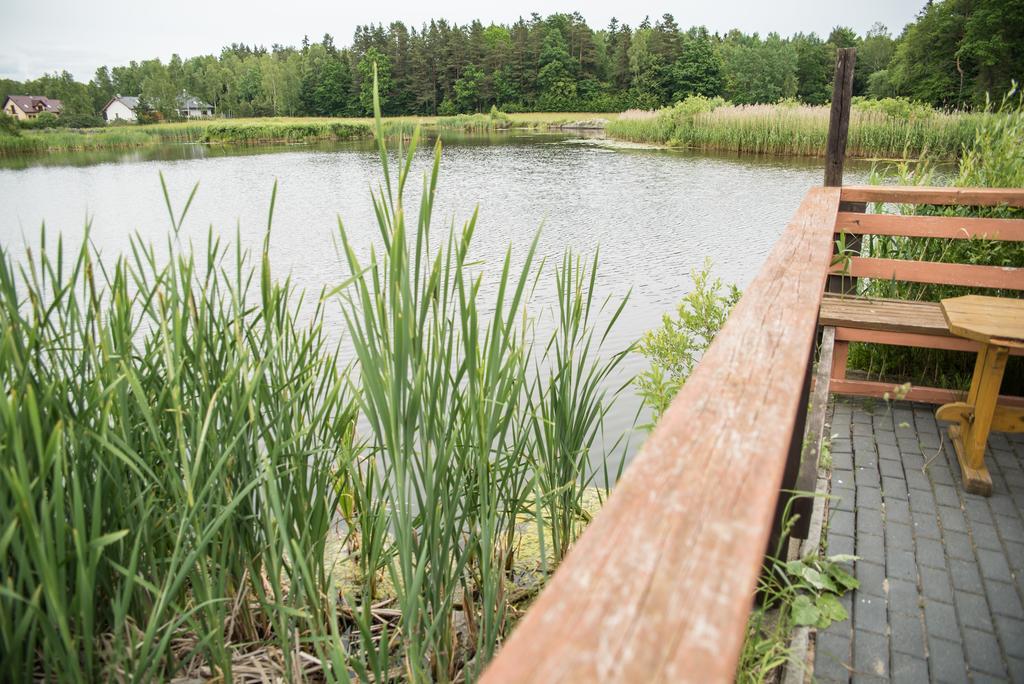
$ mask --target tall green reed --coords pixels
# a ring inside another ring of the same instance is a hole
[[[540,575],[548,570],[543,540],[549,533],[561,558],[585,517],[580,501],[606,454],[595,440],[617,392],[605,389],[625,350],[606,359],[602,347],[625,302],[613,308],[601,328],[594,300],[597,265],[567,254],[555,274],[559,314],[549,343],[535,346],[536,326],[526,306],[545,273],[535,236],[517,262],[510,247],[495,274],[469,259],[477,216],[433,242],[431,220],[441,157],[438,143],[418,208],[407,213],[403,196],[419,138],[418,129],[392,175],[380,109],[375,120],[384,182],[373,198],[383,247],[364,262],[340,222],[341,245],[352,277],[309,307],[289,279],[275,280],[268,255],[276,190],[259,259],[210,236],[202,253],[181,244],[179,235],[196,189],[177,212],[164,187],[171,228],[165,250],[134,236],[128,253],[109,263],[84,242],[76,251],[42,240],[20,266],[0,247],[0,575],[0,640],[12,680],[158,680],[176,677],[446,681],[475,678],[512,627],[517,601],[538,589],[513,563],[532,525],[541,541]],[[323,326],[323,312],[339,293],[357,367],[351,374]],[[486,297],[485,274],[498,284]],[[358,433],[360,409],[368,431]]]
[[[378,109],[378,143],[384,178],[373,198],[382,246],[361,259],[343,224],[339,224],[342,247],[353,277],[339,289],[359,368],[360,407],[370,427],[369,452],[387,465],[357,470],[374,476],[375,499],[386,501],[385,515],[392,540],[384,559],[400,612],[400,649],[388,657],[400,657],[403,676],[413,681],[475,678],[509,629],[509,592],[515,587],[511,567],[521,529],[541,513],[538,533],[578,527],[582,512],[578,502],[597,457],[593,442],[612,399],[603,386],[624,352],[602,362],[599,340],[595,339],[592,301],[597,261],[585,272],[570,254],[556,276],[561,314],[550,344],[551,362],[534,354],[533,326],[525,306],[544,266],[536,260],[537,236],[516,266],[511,247],[494,274],[493,298],[485,296],[484,277],[469,256],[477,221],[476,213],[458,229],[454,223],[434,243],[432,221],[441,153],[441,141],[435,145],[432,168],[425,174],[419,208],[405,206],[405,190],[420,135],[415,131],[407,151],[399,147],[397,174],[392,174]],[[621,304],[603,330],[603,342],[621,310]],[[559,544],[564,551],[567,534],[561,533]],[[550,376],[539,369],[550,364]]]
[[[662,144],[699,150],[803,156],[823,156],[827,137],[829,114],[829,107],[801,105],[791,102],[772,104],[736,106],[697,96],[658,111],[656,116],[623,118],[607,123],[608,136],[636,142]],[[916,158],[926,153],[941,159],[955,158],[965,144],[973,138],[975,130],[994,115],[987,113],[950,113],[928,110],[926,115],[903,116],[878,108],[858,108],[852,111],[847,154],[856,157]]]
[[[108,265],[88,245],[88,232],[78,251],[47,243],[44,231],[42,245],[18,268],[5,248],[0,248],[0,449],[0,555],[3,571],[0,598],[0,635],[9,676],[15,680],[155,679],[213,671],[229,678],[237,659],[268,648],[286,676],[303,666],[302,652],[328,660],[341,643],[332,637],[324,545],[335,515],[337,470],[346,461],[356,413],[334,345],[326,340],[319,303],[307,317],[290,281],[273,281],[265,244],[258,271],[238,247],[232,255],[211,236],[201,257],[169,239],[166,259],[136,236],[129,254]]]

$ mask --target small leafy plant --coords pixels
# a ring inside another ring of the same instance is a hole
[[[819,629],[824,629],[833,623],[847,619],[848,615],[838,598],[848,591],[855,590],[859,585],[858,581],[844,569],[843,565],[854,561],[856,557],[847,555],[836,555],[823,558],[808,558],[789,561],[783,565],[793,596],[789,609],[794,624],[800,626],[813,626]]]
[[[652,422],[656,422],[682,387],[705,351],[726,322],[729,314],[741,296],[741,291],[734,285],[724,285],[721,279],[712,277],[710,260],[706,260],[703,268],[691,274],[693,289],[683,297],[674,316],[665,313],[661,326],[645,333],[638,346],[638,351],[650,361],[650,367],[639,375],[636,382],[637,389],[644,402],[653,412]]]

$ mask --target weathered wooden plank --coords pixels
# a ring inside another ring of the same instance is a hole
[[[835,264],[831,271],[853,276],[912,282],[1004,289],[1024,290],[1024,268],[1005,267],[984,265],[886,259],[866,257],[850,257],[848,271],[843,263]]]
[[[1005,205],[1015,207],[1024,207],[1024,189],[935,187],[923,186],[870,186],[843,186],[841,199],[845,201],[856,202],[883,202],[908,204],[957,205],[972,206],[992,206]]]
[[[798,211],[700,363],[603,507],[483,676],[483,682],[648,681],[732,682],[790,443],[831,252],[831,239],[839,198],[838,188],[814,188],[808,192]]]
[[[869,214],[840,211],[837,217],[836,234],[862,235],[866,234],[947,239],[968,239],[981,238],[1006,241],[1024,241],[1024,219],[1012,219],[936,216],[911,216],[880,214]]]
[[[805,449],[794,489],[799,492],[814,492],[816,487],[820,449],[825,436],[825,426],[829,396],[829,383],[833,361],[835,342],[835,327],[825,326],[822,333],[810,404],[810,410],[806,423]],[[813,499],[804,499],[798,512],[800,516],[794,526],[793,537],[800,539],[806,539],[810,528],[810,515],[813,509]]]
[[[948,327],[940,305],[932,302],[923,302],[877,298],[841,296],[826,294],[823,299],[818,322],[824,326],[829,326],[863,328],[873,330],[949,336]]]
[[[813,344],[804,369],[804,379],[786,462],[783,471],[780,494],[777,501],[767,548],[768,555],[785,555],[788,546],[783,537],[787,524],[787,512],[796,518],[794,525],[789,531],[790,537],[798,539],[806,538],[809,527],[809,519],[813,502],[811,498],[793,492],[801,492],[798,486],[803,460],[811,390],[813,383],[813,371],[815,356]]]
[[[833,379],[830,384],[833,394],[882,398],[887,394],[893,399],[898,385],[894,383],[860,380],[842,379],[844,380]],[[921,386],[911,386],[910,390],[903,398],[907,400],[940,405],[961,401],[966,396],[966,392],[947,389]],[[1013,407],[1024,407],[1024,397],[1005,395],[1000,395],[998,404]]]

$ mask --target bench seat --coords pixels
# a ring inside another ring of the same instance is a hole
[[[823,298],[819,316],[819,323],[824,326],[847,327],[889,332],[952,337],[943,314],[939,303],[885,299],[874,299],[844,295],[826,294]]]

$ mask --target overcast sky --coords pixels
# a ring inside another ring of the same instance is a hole
[[[635,27],[647,14],[653,19],[669,11],[680,26],[705,25],[715,33],[737,28],[747,32],[788,34],[813,31],[826,36],[835,25],[847,25],[862,33],[878,20],[896,34],[915,17],[925,0],[686,0],[668,3],[598,0],[584,3],[555,0],[518,0],[514,3],[485,3],[467,0],[442,0],[435,2],[404,0],[377,0],[373,2],[298,0],[179,0],[175,2],[143,0],[0,0],[0,77],[24,79],[67,68],[81,81],[89,80],[97,67],[156,57],[166,60],[173,52],[186,57],[219,52],[222,46],[232,43],[298,45],[305,34],[314,39],[331,32],[339,45],[349,45],[355,25],[401,20],[415,28],[434,16],[462,24],[477,18],[484,22],[512,23],[521,14],[581,11],[592,28],[605,27],[612,16]]]

